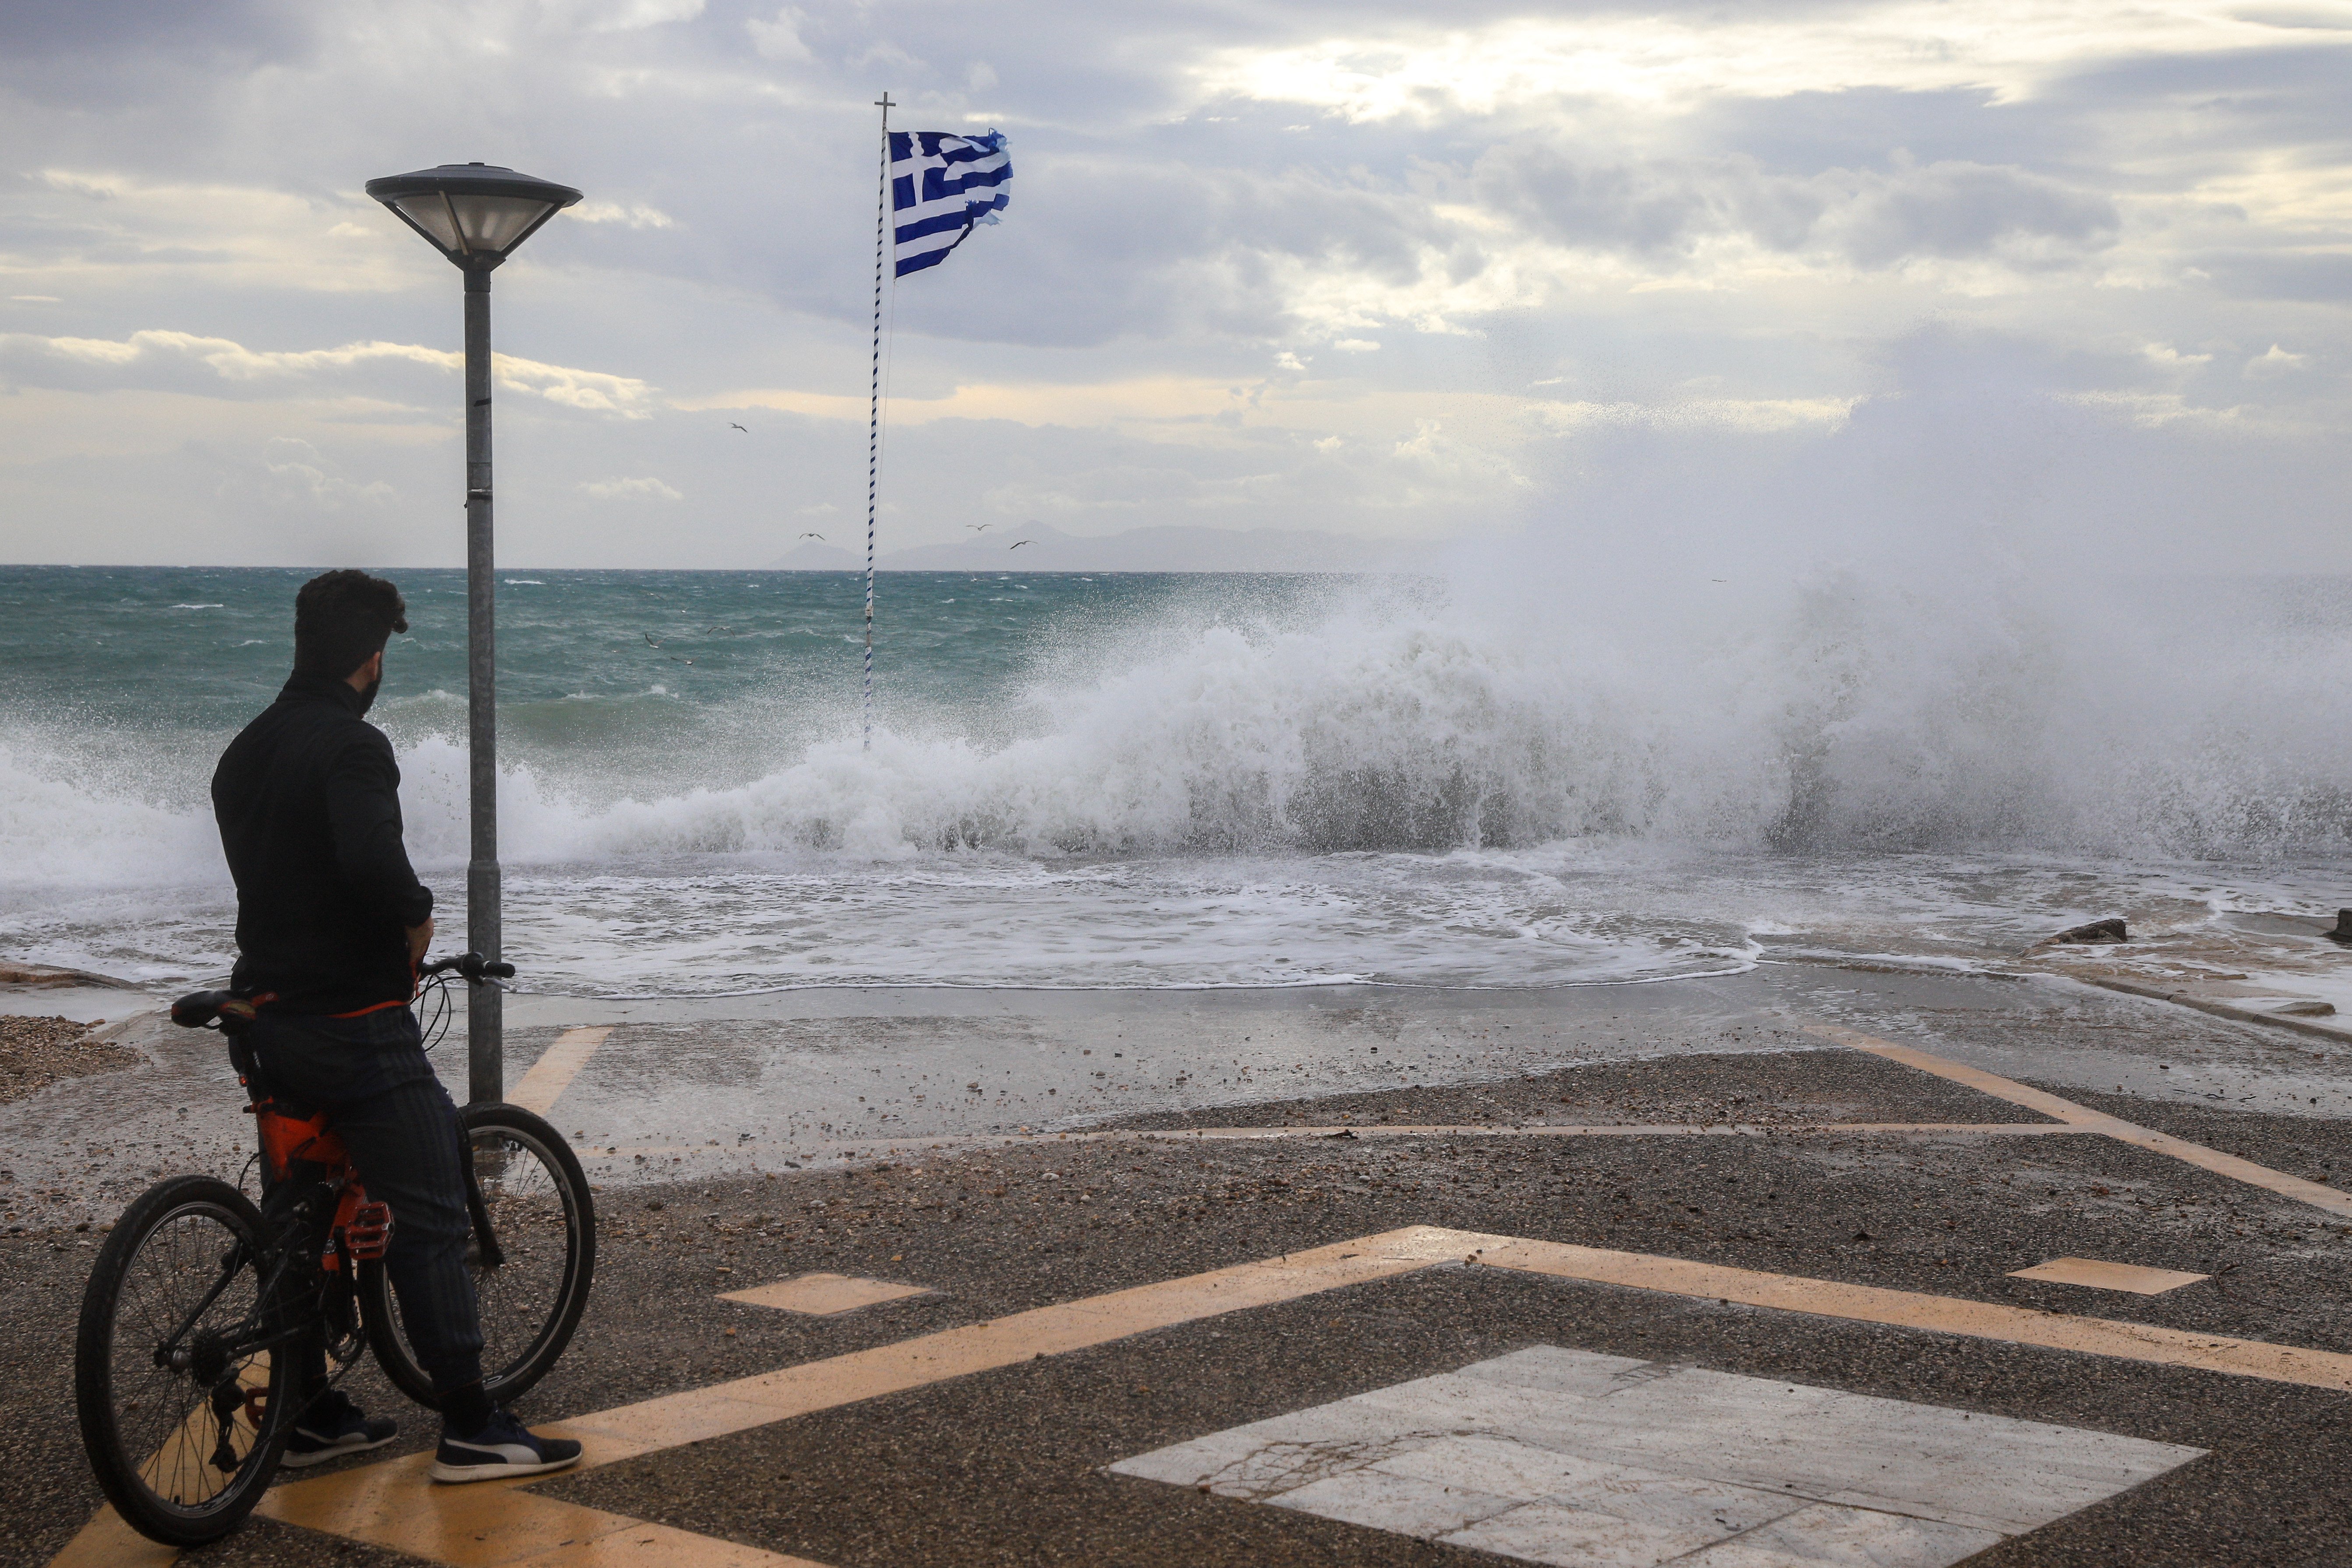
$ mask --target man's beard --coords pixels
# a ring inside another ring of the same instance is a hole
[[[377,679],[358,691],[359,705],[358,712],[363,716],[372,707],[381,685],[381,676]]]

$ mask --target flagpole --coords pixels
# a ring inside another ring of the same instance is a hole
[[[883,300],[888,195],[889,150],[887,110],[893,105],[887,91],[877,106],[882,110],[880,155],[877,180],[877,238],[869,409],[869,458],[865,603],[864,693],[864,749],[870,752],[874,717],[873,667],[876,531],[878,476],[878,434]]]

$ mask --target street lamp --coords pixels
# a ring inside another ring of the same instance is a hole
[[[468,714],[471,841],[467,877],[467,945],[491,961],[501,958],[501,877],[497,847],[494,609],[491,461],[491,362],[488,302],[490,273],[555,213],[579,201],[583,193],[498,166],[470,162],[373,180],[364,188],[463,270],[467,466],[467,545],[468,605]],[[486,1101],[502,1099],[502,994],[494,984],[473,988],[468,1005],[468,1100]]]

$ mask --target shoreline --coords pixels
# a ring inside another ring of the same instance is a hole
[[[1812,1047],[1801,1026],[1821,1022],[1904,1039],[1986,1071],[2071,1092],[2123,1093],[2158,1102],[2227,1105],[2325,1124],[2352,1118],[2352,1060],[2298,1032],[2097,986],[1808,964],[1769,965],[1734,976],[1633,986],[1477,992],[1354,986],[1188,992],[1062,992],[899,988],[617,1003],[524,994],[508,998],[507,1095],[555,1119],[601,1181],[628,1186],[702,1172],[836,1169],[938,1143],[942,1149],[1137,1124],[1251,1125],[1268,1105],[1358,1097],[1397,1123],[1437,1127],[1492,1120],[1457,1112],[1465,1096],[1535,1073],[1674,1059],[1697,1051],[1786,1057]],[[0,1109],[0,1135],[16,1186],[73,1194],[40,1205],[45,1224],[108,1219],[140,1183],[109,1170],[84,1176],[85,1146],[118,1148],[139,1168],[214,1169],[234,1177],[251,1136],[216,1036],[180,1030],[152,1014],[114,1021],[95,1037],[140,1053],[142,1065],[54,1086]],[[464,1033],[456,1022],[435,1058],[446,1083],[463,1096]],[[1664,1118],[1679,1124],[1742,1120],[1712,1110]]]

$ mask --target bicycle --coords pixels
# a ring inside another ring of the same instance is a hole
[[[221,1031],[257,1121],[263,1195],[257,1205],[235,1184],[204,1174],[167,1177],[128,1205],[99,1251],[84,1297],[76,1341],[76,1404],[83,1444],[102,1492],[126,1522],[150,1539],[182,1548],[216,1540],[240,1525],[270,1483],[299,1411],[290,1383],[308,1349],[323,1350],[332,1388],[371,1351],[391,1383],[428,1409],[436,1404],[430,1381],[406,1340],[383,1262],[398,1217],[368,1197],[328,1119],[273,1096],[244,1037],[256,1004],[225,990],[182,996],[170,1009],[174,1024]],[[532,1387],[555,1364],[579,1323],[593,1279],[595,1249],[593,1197],[576,1156],[552,1125],[515,1105],[487,1101],[459,1110],[472,1234],[467,1251],[481,1309],[486,1394],[505,1405]],[[440,1003],[432,1025],[446,1032],[452,976],[477,987],[515,971],[467,952],[421,967],[419,1000]]]

